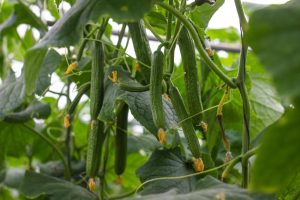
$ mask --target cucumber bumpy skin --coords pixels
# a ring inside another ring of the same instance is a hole
[[[152,53],[150,48],[149,43],[148,37],[145,30],[144,24],[142,20],[137,21],[139,22],[128,23],[129,30],[132,40],[137,59],[141,67],[141,71],[143,75],[146,82],[147,83],[149,83],[150,79],[150,74],[151,58]]]
[[[104,93],[104,51],[102,43],[98,41],[95,41],[94,44],[93,58],[92,62],[91,77],[90,100],[91,125],[90,133],[88,139],[88,143],[86,163],[86,170],[87,176],[91,178],[91,181],[97,174],[99,169],[101,158],[101,154],[103,143],[105,139],[104,127],[104,123],[102,121],[96,120],[102,106]]]
[[[116,129],[115,146],[115,173],[118,175],[122,175],[125,170],[126,166],[127,154],[127,136],[128,116],[128,111],[129,109],[127,105],[125,104],[118,115],[117,116],[117,121],[116,125],[117,125]]]
[[[92,64],[91,75],[90,97],[90,105],[91,119],[93,120],[97,119],[98,113],[99,113],[103,103],[104,87],[104,50],[102,42],[97,42],[96,40],[94,47]]]
[[[154,123],[157,128],[164,128],[165,124],[165,119],[163,106],[162,95],[162,85],[163,77],[164,57],[162,51],[158,50],[153,53],[152,66],[151,66],[150,87],[150,93],[151,109]]]
[[[192,154],[196,159],[200,159],[201,157],[201,153],[200,144],[192,123],[192,119],[188,118],[188,114],[186,110],[181,96],[177,88],[171,84],[169,91],[170,96],[173,106],[181,124],[183,131],[184,134],[188,144],[188,146]]]
[[[92,120],[91,125],[91,130],[89,134],[88,141],[87,155],[86,164],[86,173],[88,177],[92,178],[96,176],[98,172],[101,160],[102,149],[103,143],[105,139],[104,127],[105,127],[103,122],[99,120]]]
[[[190,35],[186,28],[183,27],[179,35],[178,39],[178,43],[181,54],[183,66],[185,71],[184,80],[186,90],[187,102],[189,112],[190,116],[195,116],[192,118],[194,126],[199,124],[203,115],[199,114],[203,111],[203,108],[201,100],[201,95],[199,83],[198,78],[198,72],[196,63],[195,48],[194,44]]]

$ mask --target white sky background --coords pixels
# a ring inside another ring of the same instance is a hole
[[[235,7],[234,0],[225,0],[225,2],[219,10],[215,14],[212,18],[210,22],[208,27],[212,29],[225,28],[230,26],[239,29],[239,21],[237,13]],[[64,83],[60,81],[59,77],[54,74],[52,76],[50,90],[54,91],[59,92],[64,85]],[[271,4],[282,4],[287,2],[289,0],[242,0],[242,2],[247,2],[251,3],[264,4],[266,5]],[[21,75],[21,71],[23,63],[14,60],[12,63],[12,67],[13,71],[15,71],[17,76]],[[24,35],[27,25],[20,25],[17,30],[21,37]],[[132,44],[130,41],[127,51],[128,54],[135,57],[134,49]],[[49,12],[44,12],[46,13],[42,13],[42,19],[44,20],[48,19],[53,20],[53,19]],[[180,58],[179,51],[180,50],[176,49],[175,54],[175,63],[180,63]],[[76,88],[75,84],[72,84],[70,89],[73,91],[71,95],[72,100],[76,95]],[[62,98],[58,104],[60,108],[64,108],[66,103],[66,99]],[[149,43],[153,52],[156,49],[159,43],[154,42]],[[121,26],[113,22],[113,30],[120,30]],[[118,37],[116,36],[112,36],[112,40],[115,45],[117,43]],[[56,97],[58,96],[48,92],[46,96]],[[62,7],[67,10],[71,7],[67,4]],[[33,7],[33,11],[38,14],[40,12]],[[85,115],[84,120],[88,122],[88,115]],[[123,39],[122,45],[124,46],[126,42],[126,39]],[[35,35],[38,37],[38,32],[36,31]],[[190,0],[186,1],[189,2],[193,2]],[[81,99],[86,101],[86,98]],[[151,34],[149,31],[148,33],[150,36]],[[132,116],[129,117],[132,119]],[[138,132],[143,131],[139,130]]]

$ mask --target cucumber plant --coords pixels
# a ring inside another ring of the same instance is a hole
[[[299,91],[291,87],[299,83],[299,58],[293,55],[298,53],[299,2],[293,0],[285,6],[265,8],[245,14],[240,0],[234,0],[239,22],[239,29],[208,29],[211,18],[227,0],[142,0],[138,1],[126,0],[85,0],[47,1],[35,0],[3,1],[0,5],[0,199],[64,199],[68,200],[111,199],[252,199],[299,199],[299,148],[295,142],[299,141],[296,112],[299,108]],[[284,100],[275,92],[275,87],[283,94]],[[248,193],[247,188],[261,193]],[[264,170],[264,159],[269,170]],[[277,45],[268,48],[274,40]],[[17,65],[24,62],[22,70]],[[258,159],[249,159],[256,154]],[[285,108],[288,114],[282,116]],[[271,73],[264,71],[262,65]],[[286,169],[279,173],[277,169]],[[264,190],[272,194],[263,194]]]

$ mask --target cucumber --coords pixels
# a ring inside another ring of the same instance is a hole
[[[153,54],[151,70],[150,83],[150,99],[151,105],[150,103],[152,114],[153,120],[155,125],[158,129],[160,128],[164,128],[165,124],[165,119],[163,106],[162,95],[162,85],[163,77],[164,57],[162,51],[158,50],[153,53]]]
[[[105,139],[104,129],[105,127],[103,122],[99,120],[92,120],[91,123],[91,130],[89,134],[88,141],[87,155],[86,164],[86,173],[88,177],[93,178],[97,175],[99,168],[101,160],[102,149],[103,143]]]
[[[195,159],[200,159],[201,157],[201,151],[199,141],[193,126],[192,120],[190,119],[186,110],[181,96],[177,88],[172,83],[168,85],[170,85],[169,92],[171,100],[172,103],[179,120],[181,123],[182,128],[190,150]]]
[[[93,179],[97,174],[99,169],[101,158],[101,154],[103,143],[105,139],[104,124],[103,122],[96,119],[99,113],[103,103],[104,89],[104,51],[102,43],[98,41],[94,41],[94,48],[92,62],[91,75],[90,98],[91,127],[90,132],[88,138],[88,143],[86,163],[86,173],[90,180],[92,186]],[[97,39],[101,38],[102,33],[98,32]]]
[[[102,42],[98,42],[96,41],[94,45],[93,57],[92,62],[91,76],[90,97],[90,107],[91,119],[93,120],[97,119],[98,113],[99,113],[103,103],[104,87],[104,50]]]
[[[137,21],[139,22],[128,23],[129,30],[132,40],[136,56],[139,64],[140,64],[142,72],[143,75],[146,83],[150,83],[150,70],[149,66],[151,66],[151,50],[149,45],[149,41],[145,30],[144,24],[142,20]]]
[[[202,118],[202,114],[200,113],[204,110],[203,109],[201,98],[201,94],[200,87],[198,79],[198,72],[196,63],[195,48],[194,44],[190,35],[185,27],[183,27],[179,35],[178,39],[178,43],[181,54],[182,60],[183,65],[185,74],[184,75],[184,81],[186,90],[187,104],[190,117],[191,116],[195,116],[192,118],[193,124],[194,126],[199,124]]]
[[[117,121],[116,125],[117,125],[116,129],[115,148],[115,173],[118,175],[122,175],[125,170],[126,166],[127,152],[127,135],[128,115],[128,106],[125,104],[118,115],[117,116]]]

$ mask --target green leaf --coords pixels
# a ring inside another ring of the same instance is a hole
[[[20,77],[16,79],[14,74],[12,72],[9,76],[3,83],[0,87],[0,120],[8,113],[22,104],[24,100],[25,96],[25,88],[23,78],[23,76]]]
[[[81,187],[73,184],[73,183],[49,176],[33,172],[27,171],[23,182],[19,190],[25,195],[30,198],[34,198],[42,195],[46,195],[50,200],[56,200],[62,198],[66,200],[88,200],[97,199],[96,195]]]
[[[78,0],[75,4],[52,28],[45,36],[42,40],[38,45],[40,47],[44,47],[49,45],[58,47],[67,46],[71,45],[77,42],[80,38],[81,31],[84,25],[90,20],[95,21],[101,16],[106,14],[115,19],[123,22],[134,21],[142,18],[144,14],[150,10],[151,6],[151,0],[142,0],[138,1],[132,0],[125,0],[121,1],[117,0]]]
[[[180,176],[189,174],[194,173],[192,166],[187,163],[180,153],[180,149],[176,149],[168,150],[158,150],[154,151],[147,163],[141,167],[137,170],[137,174],[142,182],[155,178],[161,177],[174,176]],[[193,190],[194,186],[196,182],[196,177],[191,177],[193,178],[189,178],[174,180],[165,180],[157,181],[150,183],[146,184],[142,192],[143,195],[154,193],[160,193],[165,192],[173,188],[177,188],[180,193],[186,193]]]
[[[35,15],[30,9],[28,5],[27,5],[22,1],[18,1],[18,3],[16,3],[14,7],[14,11],[10,17],[3,23],[0,26],[0,37],[1,37],[5,34],[10,34],[11,32],[11,28],[15,28],[17,25],[22,24],[28,24],[36,28],[42,32],[43,33],[47,31],[47,26],[42,22],[40,18]]]
[[[40,72],[42,66],[46,59],[44,59],[47,53],[47,49],[41,48],[31,48],[25,55],[24,67],[25,71],[25,80],[26,94],[31,96],[36,89],[36,85]]]
[[[118,67],[110,67],[105,76],[105,92],[103,104],[102,108],[98,117],[98,119],[105,121],[113,122],[115,118],[114,109],[117,101],[122,101],[126,103],[129,107],[131,112],[137,121],[138,121],[150,132],[155,135],[157,131],[153,121],[150,103],[150,91],[142,92],[130,92],[122,90],[119,88],[118,84],[114,84],[107,78],[113,70],[116,70],[118,74],[118,82],[125,83],[134,86],[141,86],[141,84],[130,79],[130,74],[122,69],[119,65]],[[163,104],[165,113],[166,121],[166,128],[176,129],[178,120],[172,105],[169,101],[163,98]]]
[[[58,3],[57,5],[56,0],[48,0],[47,3],[47,8],[54,18],[57,19],[59,18],[59,12]]]
[[[61,160],[56,160],[58,161],[50,161],[46,163],[39,164],[38,166],[40,170],[40,173],[51,176],[60,178],[64,178],[64,166]],[[79,160],[81,161],[72,161],[71,166],[71,170],[72,176],[77,178],[77,176],[85,172],[85,161],[83,160]]]
[[[264,129],[272,124],[280,118],[284,111],[284,107],[280,104],[280,100],[274,88],[270,84],[263,80],[256,78],[252,77],[252,84],[249,96],[251,107],[252,109],[250,117],[251,122],[250,128],[252,140]]]
[[[50,105],[48,104],[37,101],[33,101],[27,108],[21,111],[7,114],[5,117],[5,121],[8,122],[18,123],[19,122],[25,122],[33,118],[41,119],[45,119],[46,118],[50,115],[51,111]]]
[[[299,107],[297,109],[290,111],[283,116],[278,122],[266,130],[264,137],[262,141],[262,145],[257,155],[254,166],[252,174],[253,174],[251,181],[251,188],[255,190],[259,190],[269,192],[277,192],[285,188],[292,180],[296,174],[300,172],[300,159],[299,155],[300,149],[299,143],[300,139],[299,128],[299,114],[300,110]]]
[[[129,135],[128,138],[128,154],[133,153],[141,151],[140,150],[149,151],[151,152],[160,147],[161,147],[161,144],[155,139],[150,135],[145,135],[137,136]]]
[[[238,42],[240,39],[239,33],[238,33],[237,29],[233,27],[228,27],[230,28],[215,29],[211,29],[207,30],[206,34],[213,40],[216,39],[220,41],[221,42],[232,42],[230,43]]]
[[[204,4],[195,8],[191,13],[191,19],[200,30],[202,33],[206,29],[210,20],[216,11],[223,5],[224,1],[225,0],[218,0],[214,5]]]
[[[299,47],[300,21],[298,20],[300,17],[300,2],[295,0],[283,5],[274,5],[257,11],[252,14],[249,23],[249,29],[246,34],[248,42],[262,63],[271,74],[274,80],[275,85],[280,93],[286,97],[289,96],[291,97],[300,96],[300,91],[298,87],[300,83],[300,57],[298,55],[300,51],[300,45]],[[276,40],[276,45],[273,44]]]
[[[80,32],[85,24],[90,20],[96,20],[102,13],[102,9],[99,10],[99,14],[96,13],[97,4],[100,4],[104,2],[103,0],[99,1],[99,3],[95,0],[79,0],[62,18],[58,20],[42,39],[40,43],[37,43],[38,47],[45,47],[49,45],[52,46],[57,46],[59,47],[72,45],[80,39]]]
[[[3,122],[0,122],[0,151],[6,152],[9,156],[19,157],[20,155],[24,155],[26,152],[26,146],[30,145],[32,142],[34,138],[34,133],[29,131],[24,125],[25,124],[19,124]]]
[[[26,53],[24,65],[25,71],[25,75],[26,93],[30,95],[33,93],[36,86],[36,81],[38,77],[38,73],[42,67],[42,64],[47,51],[45,50],[49,46],[55,46],[60,47],[69,46],[79,41],[81,37],[81,32],[84,25],[90,20],[95,21],[102,15],[107,14],[116,20],[127,21],[133,21],[142,18],[145,13],[151,9],[151,0],[142,0],[138,1],[132,0],[125,0],[121,1],[117,0],[78,0],[74,6],[58,21],[54,25],[47,33],[38,44]]]
[[[300,93],[298,89],[300,77],[300,60],[298,54],[300,53],[299,42],[300,25],[299,20],[300,2],[293,0],[284,5],[271,6],[254,12],[251,17],[249,23],[249,29],[247,33],[247,38],[249,43],[260,60],[265,67],[270,73],[274,79],[274,83],[281,95],[291,100],[294,104],[295,109],[290,110],[275,124],[266,130],[263,138],[261,147],[257,155],[252,174],[251,184],[251,188],[255,190],[260,190],[270,192],[278,192],[284,189],[291,182],[293,177],[298,173],[300,169],[299,148],[298,141],[300,141],[299,128],[299,101]]]
[[[113,84],[111,80],[108,78],[114,70],[117,71],[118,76],[118,80],[121,82],[126,82],[130,81],[128,72],[124,71],[121,66],[113,67],[113,66],[109,68],[105,74],[104,87],[105,91],[104,94],[103,105],[99,114],[98,119],[103,121],[110,122],[114,122],[115,120],[116,115],[114,111],[116,100],[124,91],[121,90],[117,85],[118,84]]]
[[[148,91],[139,93],[135,92],[126,92],[117,99],[119,99],[123,100],[129,107],[132,114],[135,118],[138,121],[149,131],[155,135],[156,135],[157,131],[157,129],[154,124],[152,115],[151,111],[150,100],[150,93],[151,92]],[[173,107],[171,103],[167,100],[163,98],[163,105],[165,114],[166,128],[171,129],[177,129],[178,127],[178,123],[177,125],[178,120]]]
[[[99,3],[98,2],[99,6],[98,8],[102,8],[103,13],[109,15],[114,19],[118,21],[127,22],[137,21],[137,20],[142,18],[146,12],[150,11],[152,2],[151,0],[138,0],[140,1],[132,0],[122,0],[124,1],[116,0],[104,0],[103,3]]]
[[[170,190],[167,192],[160,194],[149,195],[135,198],[133,199],[148,200],[162,199],[167,200],[206,200],[215,199],[238,200],[244,199],[251,200],[271,200],[275,199],[274,197],[267,195],[247,192],[247,190],[240,188],[234,185],[226,184],[210,176],[206,176],[206,177],[202,179],[195,183],[195,187],[194,191],[185,194],[181,194],[175,189]]]
[[[157,33],[161,34],[165,34],[166,31],[167,21],[165,17],[162,13],[151,11],[145,16],[145,19],[149,21],[150,25],[157,31]]]
[[[15,195],[14,197],[11,191],[7,188],[3,187],[1,187],[0,192],[0,199],[11,200],[12,200],[16,199]]]
[[[61,60],[61,55],[54,50],[52,49],[50,50],[49,50],[43,62],[42,67],[39,74],[37,81],[36,94],[41,95],[45,92],[45,90],[49,87],[51,83],[51,79],[50,75],[55,71],[56,67],[60,64]]]

